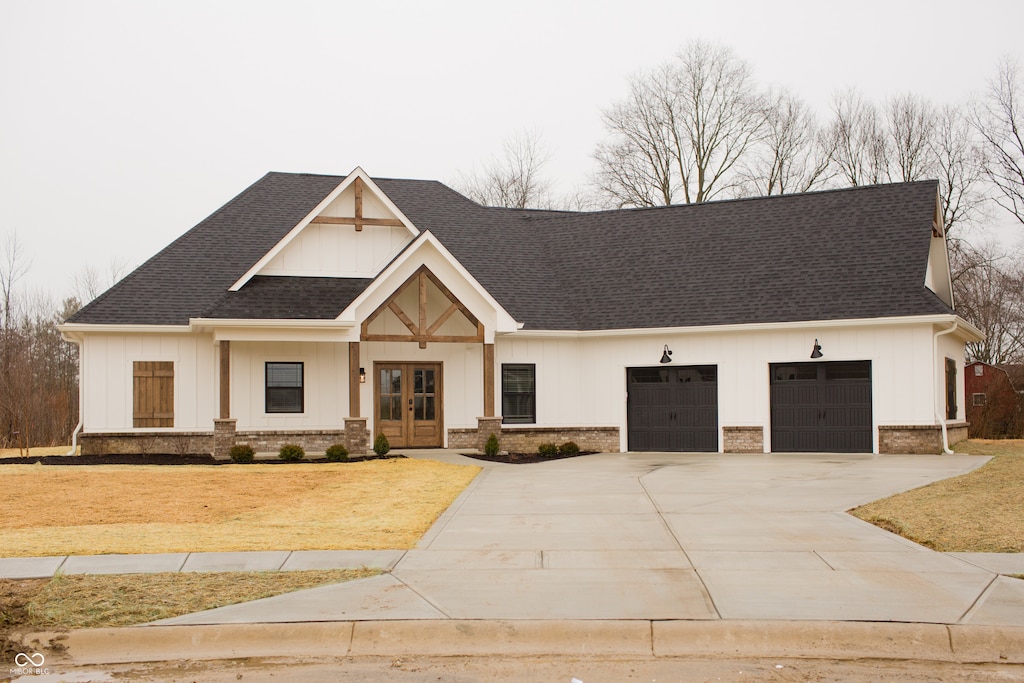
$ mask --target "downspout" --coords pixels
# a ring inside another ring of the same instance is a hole
[[[73,339],[67,339],[78,347],[78,361],[79,407],[79,419],[72,435],[72,440],[71,449],[66,455],[71,456],[76,454],[77,446],[77,438],[83,427],[84,423],[84,407],[83,398],[84,392],[82,367],[83,365],[83,359],[84,345],[80,341]]]
[[[933,405],[935,412],[935,417],[941,426],[943,453],[950,455],[955,454],[949,447],[948,439],[947,422],[942,416],[938,406],[938,402],[934,400],[939,397],[939,378],[940,374],[943,370],[943,366],[938,366],[937,362],[938,356],[938,351],[937,347],[938,337],[954,332],[958,327],[958,322],[955,320],[950,328],[936,332],[933,336],[933,363],[935,363],[936,368],[933,375],[934,383],[934,392]]]

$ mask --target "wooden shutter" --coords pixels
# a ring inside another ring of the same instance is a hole
[[[133,363],[133,401],[134,405],[133,426],[137,428],[158,427],[174,427],[174,362],[137,361]]]

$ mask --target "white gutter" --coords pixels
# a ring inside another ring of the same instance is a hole
[[[943,452],[951,456],[955,453],[949,448],[947,425],[947,420],[942,418],[937,399],[939,395],[939,379],[940,375],[944,370],[943,366],[939,366],[937,362],[938,356],[938,351],[937,347],[938,337],[954,332],[958,327],[958,321],[954,320],[950,328],[936,332],[933,336],[933,362],[936,367],[933,375],[934,383],[934,392],[933,405],[935,409],[935,417],[939,422],[941,426]]]
[[[79,420],[73,432],[71,448],[67,455],[71,456],[76,454],[77,446],[77,438],[84,425],[84,406],[83,399],[84,395],[83,376],[83,363],[84,343],[78,339],[66,338],[67,341],[74,344],[78,347],[78,366],[79,402]]]

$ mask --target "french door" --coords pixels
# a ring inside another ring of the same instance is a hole
[[[442,365],[438,363],[375,363],[375,432],[385,434],[392,448],[407,447],[441,447],[443,443],[443,420]]]

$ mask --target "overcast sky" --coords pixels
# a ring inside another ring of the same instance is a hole
[[[758,83],[792,88],[825,117],[834,91],[854,86],[877,103],[894,94],[914,91],[939,103],[955,103],[982,92],[1003,54],[1024,60],[1024,3],[1019,0],[928,1],[867,0],[856,3],[670,0],[462,2],[312,1],[104,1],[0,0],[0,237],[15,229],[34,261],[23,286],[48,288],[57,298],[70,294],[73,274],[87,264],[105,270],[115,257],[137,266],[268,171],[345,174],[358,165],[374,176],[453,180],[499,152],[503,139],[518,130],[537,129],[554,155],[546,169],[561,193],[586,184],[592,166],[591,154],[603,135],[599,111],[624,95],[628,77],[669,59],[687,42],[697,39],[723,43],[753,65]]]

